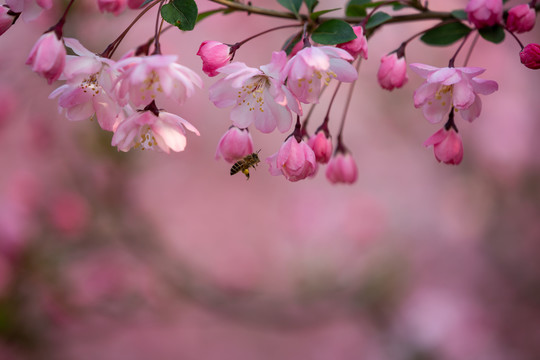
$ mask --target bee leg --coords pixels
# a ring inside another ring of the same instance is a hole
[[[241,171],[246,175],[246,177],[247,179],[245,180],[249,180],[250,177],[249,170],[250,169],[245,169]]]

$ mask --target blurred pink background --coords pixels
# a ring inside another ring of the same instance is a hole
[[[176,154],[134,151],[119,153],[110,146],[111,136],[91,121],[70,122],[57,112],[56,101],[46,98],[54,88],[23,64],[38,36],[58,20],[64,5],[58,4],[34,23],[19,22],[0,37],[0,260],[0,359],[326,359],[409,360],[418,359],[469,360],[538,359],[540,355],[540,145],[540,74],[519,64],[518,45],[509,35],[499,47],[480,39],[468,65],[488,68],[481,78],[498,81],[499,91],[484,97],[482,115],[471,124],[457,119],[465,150],[464,162],[458,166],[441,165],[421,143],[440,127],[428,123],[413,105],[412,94],[423,80],[409,70],[409,84],[390,93],[377,86],[376,73],[381,56],[397,48],[404,39],[432,25],[428,23],[387,25],[369,41],[369,59],[362,64],[343,138],[358,164],[359,178],[353,186],[333,186],[325,179],[323,168],[314,179],[293,183],[269,174],[264,160],[248,181],[241,175],[229,176],[230,164],[214,160],[215,145],[230,124],[228,109],[216,109],[208,100],[208,87],[217,80],[203,75],[200,58],[195,55],[202,40],[215,40],[231,44],[288,21],[238,13],[208,18],[187,34],[172,28],[162,38],[163,53],[179,54],[180,62],[200,73],[206,87],[182,106],[166,107],[195,124],[202,136],[189,135],[186,151]],[[131,9],[120,16],[100,15],[94,0],[78,1],[63,33],[79,39],[90,51],[101,52],[135,17]],[[247,44],[238,51],[234,59],[255,67],[268,63],[271,56],[293,32],[281,29]],[[458,45],[435,49],[413,40],[406,53],[408,63],[419,62],[444,68]],[[153,35],[155,13],[152,9],[123,41],[116,57]],[[263,159],[277,151],[287,134],[251,132]],[[331,92],[327,91],[309,124],[311,133],[322,122]],[[332,108],[330,130],[337,132],[345,100],[343,95]],[[467,1],[429,1],[433,10],[463,9]],[[519,37],[524,44],[540,41],[539,27]],[[252,0],[252,5],[280,9],[273,1]],[[345,2],[321,1],[319,9],[341,7]],[[200,2],[200,11],[219,7],[209,2]]]

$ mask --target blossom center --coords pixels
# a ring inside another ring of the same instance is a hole
[[[94,73],[88,77],[83,80],[80,85],[81,88],[85,93],[89,91],[93,92],[92,96],[99,94],[100,90],[100,88],[98,80],[98,73]]]
[[[243,86],[238,92],[238,96],[237,103],[238,106],[248,106],[249,111],[253,111],[257,109],[257,107],[260,112],[264,112],[263,106],[264,104],[264,100],[263,96],[264,90],[270,86],[268,77],[263,75],[258,75],[254,77],[252,82],[248,84]]]
[[[154,146],[157,146],[157,142],[150,127],[146,126],[145,126],[141,129],[140,136],[136,141],[136,145],[135,143],[134,148],[138,148],[140,147],[142,151],[143,150],[149,149],[150,150],[154,150]]]

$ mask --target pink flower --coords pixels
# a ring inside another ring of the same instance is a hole
[[[320,130],[314,135],[309,138],[308,143],[315,155],[316,161],[320,163],[325,164],[329,161],[332,154],[332,142],[330,137],[327,137],[324,131]]]
[[[42,35],[34,45],[26,61],[26,64],[31,66],[33,71],[46,78],[49,84],[51,84],[59,78],[64,68],[66,56],[66,51],[62,41],[53,30]]]
[[[532,30],[535,24],[536,14],[535,10],[531,8],[529,4],[523,4],[512,7],[508,12],[508,15],[506,23],[508,30],[518,33],[528,32],[528,31]]]
[[[502,20],[503,9],[503,5],[502,0],[469,0],[465,10],[467,13],[469,21],[474,24],[476,28],[480,28],[494,25],[498,23]]]
[[[130,9],[139,9],[141,6],[145,1],[146,0],[127,0],[127,4]]]
[[[129,57],[119,60],[111,69],[120,73],[117,82],[118,89],[117,94],[119,101],[124,105],[128,99],[137,107],[148,105],[153,100],[162,94],[176,101],[181,104],[189,97],[193,95],[196,86],[202,88],[202,80],[195,72],[188,68],[176,63],[177,56],[173,55],[150,55],[152,56],[134,57]]]
[[[249,154],[253,153],[253,141],[248,129],[239,129],[238,127],[232,126],[221,138],[218,144],[216,154],[215,156],[216,160],[222,157],[229,163],[233,163]]]
[[[339,44],[338,43],[337,47],[345,50],[351,54],[355,59],[360,55],[365,59],[368,59],[368,48],[367,39],[364,34],[363,26],[354,26],[353,29],[355,34],[357,38],[345,43]]]
[[[14,13],[22,13],[21,16],[24,22],[28,22],[33,20],[40,16],[43,10],[47,10],[51,9],[53,4],[53,0],[6,0],[6,3],[9,7]]]
[[[1,35],[7,31],[15,21],[15,16],[10,14],[10,9],[5,5],[1,6],[0,7],[0,35]]]
[[[62,78],[67,80],[66,84],[59,87],[50,94],[49,98],[58,98],[59,112],[65,111],[68,119],[72,121],[85,120],[95,116],[102,129],[109,131],[114,131],[121,119],[121,109],[112,96],[113,74],[110,70],[110,65],[115,62],[98,56],[83,47],[77,39],[66,38],[65,42],[78,56],[68,55]]]
[[[407,65],[404,57],[398,58],[396,52],[386,55],[381,58],[381,63],[377,74],[377,78],[379,83],[381,87],[387,90],[391,91],[395,88],[400,88],[407,83],[408,79],[407,72]]]
[[[113,15],[117,16],[125,10],[127,6],[127,4],[126,0],[97,0],[98,2],[98,6],[101,13],[105,12],[109,12],[115,14]]]
[[[176,115],[162,111],[157,114],[152,110],[136,111],[119,125],[114,134],[112,140],[112,146],[117,146],[119,151],[127,152],[130,148],[153,149],[159,149],[167,153],[171,150],[177,152],[184,151],[187,142],[186,137],[186,129],[199,135],[198,131],[191,123]]]
[[[284,175],[287,180],[294,182],[304,179],[315,174],[317,167],[314,151],[302,140],[298,142],[294,136],[290,136],[282,145],[277,153],[267,158],[266,160],[270,167],[269,168],[270,173],[275,176]]]
[[[342,82],[352,82],[356,80],[358,75],[356,69],[348,62],[355,59],[346,51],[338,48],[327,46],[321,47],[307,47],[302,49],[293,57],[288,62],[283,71],[282,76],[287,78],[287,86],[292,93],[303,103],[318,103],[320,92],[323,86],[328,85],[333,77]]]
[[[208,76],[213,77],[219,74],[218,69],[224,66],[228,63],[231,58],[232,54],[230,54],[230,46],[224,44],[216,41],[204,41],[200,46],[198,53],[197,53],[201,58],[203,62],[203,70]]]
[[[449,130],[442,128],[424,142],[424,146],[428,147],[433,145],[435,157],[441,163],[457,165],[462,161],[463,155],[463,147],[460,135],[455,132],[453,128]]]
[[[338,152],[335,156],[331,158],[326,169],[325,175],[330,182],[334,184],[339,183],[353,184],[357,179],[357,167],[355,162],[351,154],[347,152],[346,153]]]
[[[292,120],[291,111],[301,115],[302,111],[299,103],[283,83],[280,73],[287,62],[285,51],[273,52],[271,63],[260,67],[260,69],[251,68],[242,63],[231,63],[219,69],[220,73],[228,75],[210,87],[209,92],[209,98],[217,107],[222,108],[233,106],[230,116],[234,124],[240,128],[247,128],[252,122],[257,129],[264,133],[272,132],[276,127],[281,132],[285,132],[290,128]]]
[[[453,105],[458,110],[461,117],[470,122],[477,118],[481,111],[481,101],[478,94],[488,95],[492,93],[498,89],[498,84],[491,80],[475,79],[476,76],[482,74],[486,69],[471,67],[449,68],[450,67],[438,68],[422,64],[417,63],[409,65],[411,69],[427,81],[414,92],[414,104],[416,108],[421,107],[424,115],[429,122],[436,123],[442,120],[448,113]]]
[[[524,49],[520,53],[520,59],[522,64],[531,69],[540,69],[540,44],[531,43],[531,44],[526,45]]]

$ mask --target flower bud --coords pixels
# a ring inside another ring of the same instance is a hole
[[[46,78],[49,84],[51,84],[60,77],[65,65],[66,52],[62,39],[61,41],[53,30],[42,35],[35,44],[32,49],[26,62],[26,64],[31,66],[33,71]]]
[[[275,176],[280,175],[284,175],[287,180],[294,182],[305,179],[307,177],[314,175],[317,169],[317,165],[314,152],[302,139],[299,143],[294,136],[290,136],[282,145],[278,152],[270,157],[266,160],[270,167],[269,170],[271,174]]]
[[[503,5],[502,0],[469,0],[465,10],[468,16],[468,20],[477,28],[481,28],[485,27],[492,26],[498,23],[502,20],[503,9]]]
[[[404,57],[398,58],[396,52],[381,57],[381,63],[377,74],[377,78],[379,83],[381,87],[387,90],[391,91],[395,88],[399,88],[406,84],[408,80],[407,71],[407,65]]]
[[[331,158],[326,169],[325,175],[330,182],[334,184],[339,183],[353,184],[357,179],[357,167],[353,158],[351,154],[347,152],[347,153],[338,152],[335,156]]]
[[[329,161],[332,154],[332,148],[333,150],[331,138],[326,136],[323,130],[316,132],[316,134],[311,136],[308,141],[308,144],[315,154],[316,160],[319,163],[325,164]]]
[[[127,6],[131,9],[139,9],[141,6],[145,1],[146,0],[127,0]]]
[[[53,0],[5,0],[6,4],[13,13],[21,13],[22,20],[25,22],[29,22],[34,20],[39,17],[44,10],[48,10],[52,8],[53,4]]]
[[[233,125],[221,138],[218,144],[215,156],[216,160],[223,157],[225,161],[232,163],[252,153],[253,153],[253,141],[248,129],[241,129]]]
[[[531,43],[526,46],[520,53],[520,59],[522,64],[531,69],[540,69],[540,44]]]
[[[115,14],[113,15],[117,16],[125,10],[127,6],[126,0],[98,0],[98,6],[101,13],[105,12],[109,12]]]
[[[352,28],[357,38],[345,43],[339,44],[336,47],[341,48],[347,51],[356,59],[360,54],[364,59],[368,59],[368,48],[367,39],[364,34],[363,26],[356,26]]]
[[[428,147],[433,145],[434,150],[434,154],[437,160],[446,164],[458,165],[462,161],[463,155],[463,146],[461,138],[452,128],[449,130],[442,128],[424,142],[424,146]]]
[[[535,10],[530,7],[529,4],[523,4],[512,7],[508,12],[508,15],[506,23],[508,30],[518,33],[528,32],[528,31],[532,30],[535,24],[536,14]]]
[[[203,62],[203,70],[208,76],[213,77],[219,74],[217,70],[226,65],[229,61],[232,55],[230,53],[230,47],[224,44],[217,41],[204,41],[201,45],[197,54],[200,56]]]
[[[15,18],[14,16],[9,14],[10,9],[7,6],[3,5],[5,6],[0,6],[0,36],[4,33],[10,28],[13,23]]]

